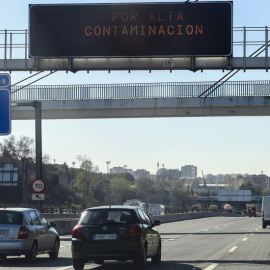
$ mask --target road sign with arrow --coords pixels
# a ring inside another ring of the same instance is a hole
[[[41,201],[45,200],[45,194],[37,194],[33,193],[32,196],[32,200],[35,201]]]

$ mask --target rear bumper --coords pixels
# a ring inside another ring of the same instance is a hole
[[[92,244],[84,243],[80,241],[72,240],[72,247],[71,245],[72,257],[74,259],[78,259],[88,261],[99,259],[108,260],[132,260],[137,257],[140,250],[140,243],[136,242],[128,243],[114,243],[98,245]]]
[[[29,241],[21,240],[17,240],[15,241],[0,241],[0,254],[11,255],[24,255],[30,252],[31,247],[31,243],[27,242]]]

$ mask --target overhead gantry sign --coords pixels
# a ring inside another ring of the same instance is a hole
[[[115,57],[119,58],[138,57],[170,57],[193,56],[232,56],[232,34],[233,30],[232,15],[232,2],[200,2],[198,3],[150,3],[128,4],[98,4],[30,5],[29,9],[30,13],[29,17],[30,45],[29,55],[33,58],[76,58],[80,57],[87,58],[102,58]]]

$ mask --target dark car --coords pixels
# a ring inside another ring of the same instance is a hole
[[[88,261],[93,261],[97,264],[103,264],[104,260],[116,260],[123,261],[132,260],[138,269],[145,269],[147,258],[151,258],[153,264],[159,264],[161,261],[161,237],[155,226],[160,225],[160,221],[156,219],[153,223],[148,216],[140,207],[134,206],[102,206],[87,209],[83,212],[78,223],[74,228],[72,234],[72,250],[73,266],[75,270],[82,270]]]
[[[53,222],[49,223],[38,210],[29,208],[0,208],[0,259],[6,259],[7,256],[16,256],[25,255],[26,260],[30,262],[35,261],[37,254],[49,254],[50,259],[55,259],[58,257],[60,245],[60,241],[58,233],[54,228],[57,225]]]

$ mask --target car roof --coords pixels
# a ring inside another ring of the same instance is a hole
[[[107,209],[122,209],[135,210],[141,207],[137,206],[133,206],[121,205],[110,205],[108,206],[101,206],[93,207],[85,209],[85,210],[89,211],[87,210],[92,210]]]
[[[23,212],[31,210],[37,210],[32,208],[27,208],[13,207],[9,207],[7,208],[0,208],[0,211],[7,210],[8,211],[12,211]]]

